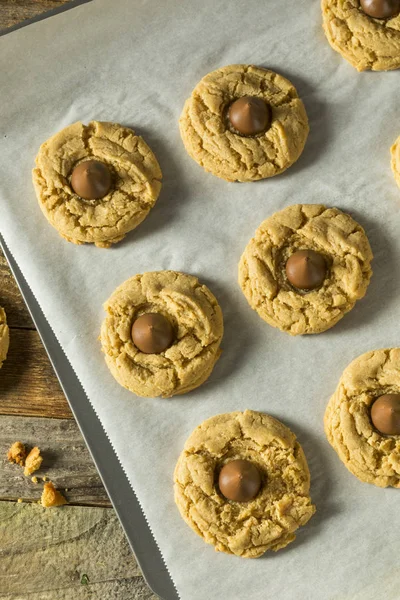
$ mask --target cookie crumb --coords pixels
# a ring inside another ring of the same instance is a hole
[[[43,491],[41,498],[41,502],[42,506],[46,508],[59,506],[67,504],[68,502],[60,492],[56,489],[51,481],[47,482],[49,483],[45,483]]]
[[[31,478],[31,480],[32,482],[36,484],[37,484],[39,480],[38,481],[38,477],[34,476]]]
[[[35,446],[29,453],[25,460],[25,464],[24,475],[29,476],[30,475],[39,469],[42,463],[43,459],[40,453],[40,449]]]
[[[48,477],[44,476],[43,479],[44,482],[48,481]]]
[[[18,498],[17,503],[23,503],[23,499],[22,498]]]
[[[22,442],[16,441],[9,449],[7,454],[7,458],[9,462],[18,464],[21,466],[25,466],[26,452],[26,448]]]

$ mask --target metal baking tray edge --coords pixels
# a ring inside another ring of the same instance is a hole
[[[14,276],[65,395],[110,499],[123,528],[136,559],[151,590],[163,600],[179,600],[179,596],[136,495],[128,480],[109,439],[77,376],[65,354],[31,290],[0,233],[0,246]]]

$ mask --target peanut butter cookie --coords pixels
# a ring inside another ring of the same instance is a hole
[[[355,359],[344,371],[335,392],[328,403],[324,421],[327,438],[348,470],[360,480],[381,487],[390,486],[400,488],[400,348],[370,351]]]
[[[391,165],[394,176],[398,186],[400,187],[400,135],[391,148]]]
[[[209,73],[196,86],[190,98],[186,101],[180,120],[180,129],[182,140],[189,155],[206,170],[221,178],[230,181],[253,181],[271,177],[283,172],[295,162],[302,153],[309,131],[307,115],[304,106],[292,84],[282,76],[269,70],[249,65],[230,65]]]
[[[92,243],[100,247],[108,247],[120,241],[143,221],[157,200],[161,187],[161,171],[155,156],[143,139],[132,130],[114,123],[92,121],[86,126],[78,122],[67,127],[42,144],[36,159],[36,167],[33,171],[33,181],[40,207],[48,220],[65,239],[76,244]]]
[[[320,333],[335,325],[354,305],[356,301],[365,295],[372,273],[371,267],[372,253],[367,237],[362,227],[348,215],[335,208],[327,208],[322,205],[293,205],[271,216],[262,223],[246,247],[239,264],[239,284],[251,307],[269,324],[293,335]]]
[[[310,475],[303,451],[294,434],[279,421],[265,414],[247,410],[214,416],[196,428],[186,442],[175,469],[175,500],[182,517],[191,528],[208,543],[213,545],[217,551],[248,558],[257,558],[270,549],[276,551],[283,548],[295,539],[295,531],[309,520],[315,511],[309,495]],[[259,472],[259,484],[256,488],[246,487],[247,498],[238,496],[238,479],[234,471],[238,464],[251,465],[245,474]],[[231,500],[225,497],[227,482],[238,500]],[[223,476],[228,467],[231,472]]]
[[[172,271],[160,271],[137,275],[122,283],[104,305],[107,315],[101,330],[101,342],[107,365],[115,378],[120,384],[137,395],[144,397],[167,397],[188,392],[199,386],[209,377],[220,354],[220,345],[223,334],[223,323],[222,312],[217,301],[208,288],[200,283],[196,277]]]
[[[0,306],[0,369],[3,363],[6,359],[8,351],[9,345],[9,329],[7,323],[5,310]]]
[[[387,9],[390,4],[397,4],[392,2],[379,2],[373,7],[374,2],[360,2],[360,0],[322,0],[323,27],[327,38],[332,48],[338,52],[359,71],[363,71],[369,69],[377,71],[384,71],[400,68],[400,4],[398,1],[399,10],[388,11],[383,9]],[[368,13],[364,11],[363,4],[365,8],[369,5]],[[372,14],[381,16],[376,19]]]

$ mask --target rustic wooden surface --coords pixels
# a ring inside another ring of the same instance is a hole
[[[16,25],[25,20],[39,15],[45,12],[59,7],[67,3],[68,0],[0,0],[0,29],[5,29]]]
[[[10,328],[10,348],[8,357],[0,373],[0,600],[155,600],[156,596],[148,588],[135,561],[109,500],[74,420],[16,284],[0,250],[0,305],[5,308]],[[44,12],[61,6],[67,0],[0,0],[0,31]],[[21,467],[7,463],[6,450],[16,439],[30,446],[37,445],[42,449],[44,459],[42,467],[36,474],[39,480],[37,485],[24,476]],[[49,477],[71,502],[70,506],[43,510],[36,502],[40,497],[43,485],[42,477]],[[19,497],[24,503],[15,502]]]
[[[0,542],[1,546],[0,571],[0,598],[14,600],[77,600],[89,598],[93,600],[149,600],[155,598],[143,580],[113,510],[101,508],[88,508],[66,506],[58,509],[44,509],[36,504],[24,504],[2,503],[0,514]]]
[[[11,330],[9,355],[1,370],[0,385],[0,414],[16,414],[64,418],[72,418],[72,414],[48,359],[47,355],[38,335],[4,257],[0,250],[0,305],[5,309],[9,326]]]
[[[110,502],[75,421],[63,419],[31,418],[8,416],[2,416],[0,420],[0,457],[5,458],[8,449],[15,440],[23,442],[28,449],[36,445],[40,448],[43,459],[41,469],[34,474],[40,479],[47,477],[61,490],[69,502],[82,505],[111,506]],[[21,498],[25,501],[37,501],[40,497],[43,485],[33,483],[30,477],[24,477],[22,468],[5,460],[0,460],[0,498],[15,501]]]

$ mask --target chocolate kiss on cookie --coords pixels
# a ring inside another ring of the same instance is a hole
[[[286,274],[289,281],[293,286],[299,289],[310,290],[315,289],[321,286],[326,276],[327,268],[326,262],[322,254],[312,250],[300,250],[293,253],[286,262]]]
[[[258,493],[261,486],[261,476],[259,471],[255,465],[249,461],[238,459],[226,463],[221,470],[219,476],[219,488],[221,493],[229,500],[240,502],[246,502],[252,500]]]
[[[272,115],[270,106],[261,98],[254,96],[244,96],[233,102],[230,106],[228,112],[228,117],[231,124],[240,134],[247,136],[253,136],[264,132],[270,127]]]
[[[76,166],[72,172],[71,179],[71,186],[76,194],[82,198],[88,200],[101,199],[110,191],[112,180],[110,169],[103,162],[95,160],[89,160],[83,162]]]
[[[378,19],[389,19],[395,17],[400,11],[400,0],[360,0],[360,4],[363,11],[369,16]]]
[[[148,354],[158,354],[166,350],[172,343],[174,339],[174,333],[173,328],[169,320],[160,313],[146,313],[137,318],[134,322],[132,328],[132,339],[136,347],[142,352]]]
[[[381,433],[388,435],[400,435],[400,394],[386,394],[379,397],[373,404],[371,408],[371,419],[374,426]]]

